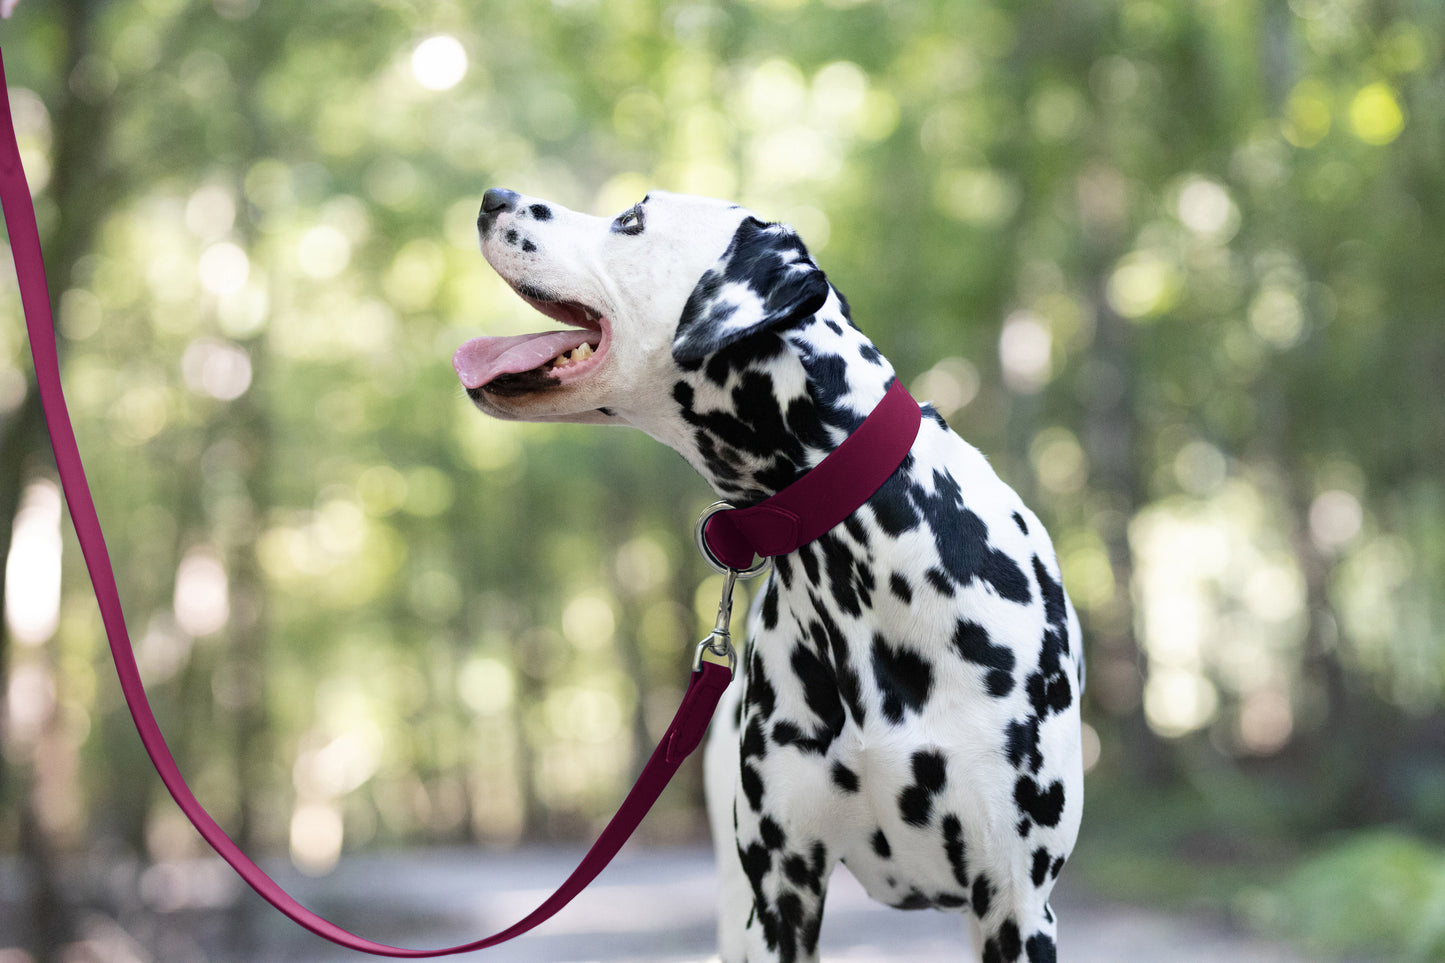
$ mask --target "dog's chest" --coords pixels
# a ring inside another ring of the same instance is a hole
[[[872,896],[891,905],[957,907],[967,898],[963,854],[971,851],[975,864],[1008,857],[989,842],[1014,835],[1018,821],[1010,743],[1021,719],[1036,718],[1028,690],[1044,670],[1041,647],[1051,629],[1052,550],[1037,521],[972,448],[930,422],[914,455],[874,499],[838,529],[781,561],[753,607],[742,714],[742,786],[755,810],[800,833],[826,839]]]

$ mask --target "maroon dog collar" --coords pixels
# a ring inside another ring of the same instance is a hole
[[[719,565],[743,572],[753,566],[755,556],[766,558],[787,554],[821,537],[846,519],[872,497],[902,463],[913,445],[921,423],[921,409],[897,379],[861,425],[818,465],[785,488],[760,503],[746,508],[723,508],[704,520],[699,542]]]

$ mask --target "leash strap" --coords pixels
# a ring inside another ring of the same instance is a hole
[[[211,817],[188,788],[163,737],[147,699],[125,625],[116,582],[62,393],[54,329],[35,215],[18,150],[6,86],[3,108],[4,131],[0,131],[0,194],[18,279],[40,395],[64,493],[93,585],[124,696],[144,746],[168,791],[202,836],[256,892],[299,925],[339,945],[380,956],[400,958],[429,958],[480,950],[514,938],[553,916],[601,872],[635,829],[688,754],[699,744],[719,699],[732,678],[730,667],[702,661],[692,675],[679,710],[622,806],[574,872],[557,891],[528,916],[500,933],[464,945],[428,950],[398,948],[361,938],[306,909],[248,858]],[[4,85],[3,56],[0,56],[0,85]]]
[[[703,524],[700,541],[722,566],[745,571],[753,564],[755,555],[764,559],[790,553],[836,527],[875,494],[906,458],[921,426],[921,409],[897,378],[865,421],[818,465],[785,488],[756,505],[745,508],[726,508],[711,515]]]

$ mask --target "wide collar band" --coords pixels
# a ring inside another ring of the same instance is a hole
[[[871,498],[901,464],[913,445],[921,423],[921,409],[897,378],[865,421],[819,464],[782,490],[754,506],[720,511],[708,518],[702,532],[707,549],[724,565],[739,570],[750,568],[756,556],[766,558],[788,554],[836,527]]]

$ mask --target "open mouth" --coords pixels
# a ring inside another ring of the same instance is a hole
[[[499,337],[483,337],[470,340],[458,348],[453,359],[453,366],[464,387],[471,393],[482,391],[498,395],[513,396],[547,389],[574,382],[586,376],[601,360],[607,349],[608,335],[606,319],[594,308],[578,302],[553,298],[535,289],[517,286],[518,294],[542,314],[569,326],[569,330]]]

